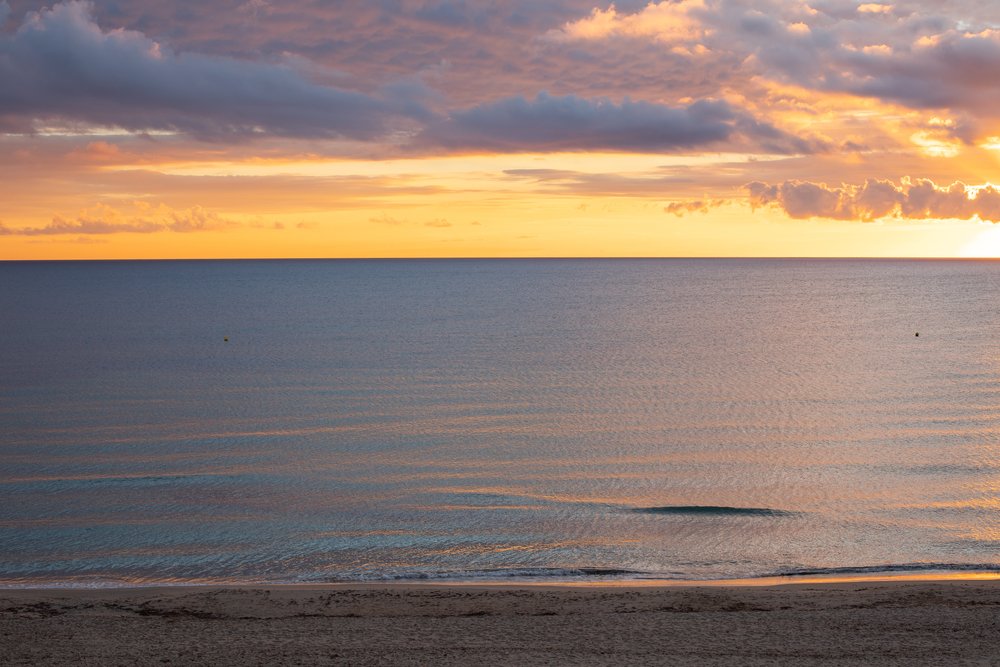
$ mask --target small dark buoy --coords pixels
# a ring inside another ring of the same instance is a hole
[[[224,337],[224,342],[228,342],[229,340],[229,338],[228,337]]]
[[[915,332],[915,337],[919,337],[919,332],[917,332],[916,334]]]

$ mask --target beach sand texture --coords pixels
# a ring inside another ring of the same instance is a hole
[[[1000,581],[902,582],[809,583],[772,587],[460,586],[408,585],[57,590],[0,590],[0,656],[4,665],[71,665],[201,664],[210,665],[321,664],[382,665],[586,665],[635,664],[746,665],[798,664],[1000,665]]]

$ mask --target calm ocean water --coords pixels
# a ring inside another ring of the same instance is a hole
[[[394,578],[617,577],[724,578],[804,573],[918,570],[1000,570],[1000,263],[965,261],[668,260],[422,261],[295,261],[0,263],[0,585],[108,585],[146,583],[327,581]]]

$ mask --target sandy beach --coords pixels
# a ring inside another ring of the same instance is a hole
[[[761,586],[474,586],[412,585],[237,587],[187,587],[89,590],[0,590],[0,652],[6,665],[70,665],[200,664],[225,665],[303,664],[460,665],[493,664],[679,664],[716,665],[813,664],[1000,665],[1000,581],[911,581],[901,580]]]

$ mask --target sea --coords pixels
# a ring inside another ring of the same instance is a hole
[[[361,260],[0,262],[0,586],[7,588],[384,581],[695,581],[782,576],[1000,572],[1000,261],[753,259],[472,259],[468,260]]]

